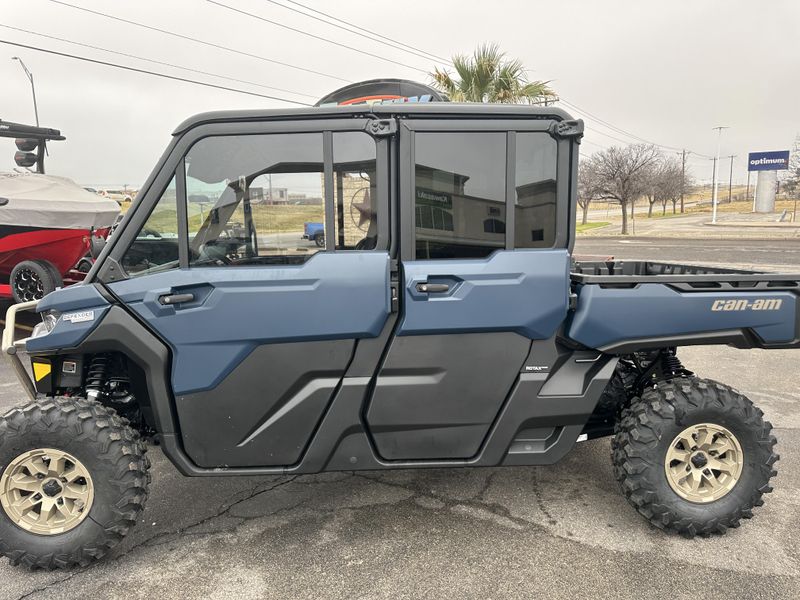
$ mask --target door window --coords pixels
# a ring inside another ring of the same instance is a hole
[[[335,231],[335,250],[370,250],[376,247],[378,233],[377,224],[376,144],[370,135],[362,132],[335,132],[333,135]]]
[[[415,133],[415,226],[417,259],[467,258],[485,257],[494,251],[505,247],[506,183],[506,133],[496,133],[421,133]]]
[[[516,133],[515,198],[515,219],[514,248],[548,248],[554,246],[556,231],[556,171],[557,143],[549,134],[542,132]]]
[[[325,247],[325,196],[322,133],[281,134],[207,137],[197,142],[185,157],[190,266],[216,266],[266,264],[300,264]]]
[[[176,181],[174,175],[171,181],[157,202],[148,218],[123,256],[121,264],[127,274],[131,277],[174,268],[178,268],[179,250],[178,222],[176,192]]]

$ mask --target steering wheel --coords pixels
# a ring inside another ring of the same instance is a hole
[[[156,230],[152,228],[148,227],[143,227],[141,231],[141,233],[148,237],[153,237],[158,239],[162,239],[162,235]]]
[[[199,261],[220,262],[226,265],[231,265],[232,261],[228,257],[223,248],[213,244],[206,243],[200,247],[199,256]]]
[[[355,246],[354,249],[357,250],[371,250],[375,248],[377,240],[374,236],[363,237]]]

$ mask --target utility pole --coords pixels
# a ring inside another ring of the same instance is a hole
[[[714,161],[712,184],[712,188],[713,192],[712,197],[712,223],[716,224],[717,220],[717,195],[718,189],[716,177],[716,169],[719,158],[722,130],[729,128],[726,126],[719,126],[712,128],[718,131],[718,140],[717,149]]]
[[[38,127],[39,125],[38,109],[37,104],[35,90],[33,74],[29,70],[24,63],[21,58],[15,56],[11,59],[19,62],[26,75],[29,80],[32,89],[33,103],[35,115],[36,126]]]
[[[732,201],[732,183],[733,165],[734,159],[736,155],[729,155],[730,161],[730,169],[729,186],[728,203],[730,204]]]
[[[750,171],[748,168],[747,182],[747,186],[745,199],[746,201],[749,200],[749,196],[750,176]]]
[[[685,168],[687,151],[683,148],[682,155],[682,172],[681,193],[680,198],[681,214],[685,213],[684,212],[684,204],[685,182]]]

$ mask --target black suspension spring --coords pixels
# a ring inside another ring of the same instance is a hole
[[[110,358],[108,354],[98,354],[93,356],[87,371],[85,388],[87,397],[96,399],[101,393],[102,388],[106,381],[106,376]]]
[[[677,356],[675,348],[667,348],[661,352],[661,368],[663,375],[667,378],[683,375],[688,373]]]

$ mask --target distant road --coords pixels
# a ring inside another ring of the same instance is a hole
[[[680,262],[771,266],[785,271],[800,272],[800,240],[741,240],[665,238],[627,237],[578,237],[575,248],[575,254],[610,255],[620,259],[636,259]]]

